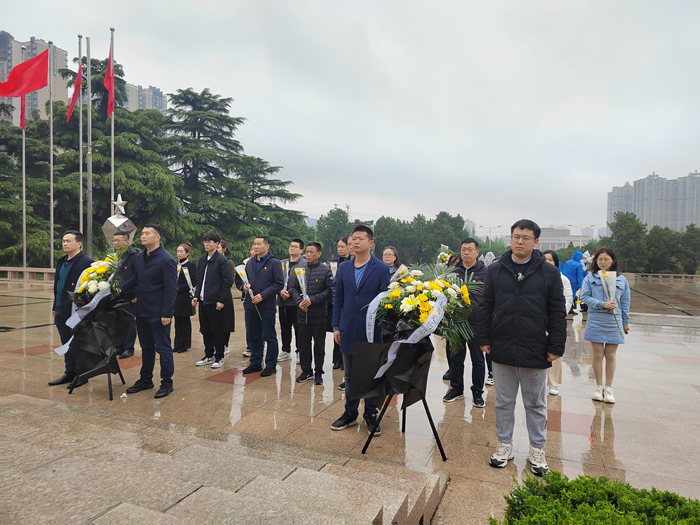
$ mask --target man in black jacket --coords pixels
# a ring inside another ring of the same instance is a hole
[[[230,301],[230,290],[233,283],[233,278],[227,259],[217,249],[221,241],[220,235],[214,231],[209,231],[203,235],[203,244],[206,253],[198,260],[198,283],[192,303],[193,307],[200,301],[199,311],[200,331],[202,333],[205,347],[205,357],[196,363],[196,366],[205,366],[211,364],[211,369],[217,369],[223,367],[225,338],[223,312],[227,297]]]
[[[261,371],[261,376],[266,377],[275,374],[279,348],[275,328],[275,300],[278,293],[282,290],[284,283],[283,271],[280,261],[269,253],[270,243],[268,237],[260,235],[256,237],[253,243],[254,256],[247,261],[245,269],[249,284],[242,287],[245,293],[244,306],[247,345],[251,352],[250,365],[242,371],[243,375]],[[262,368],[263,348],[267,343],[267,352],[265,356],[265,368]]]
[[[168,396],[173,390],[174,363],[172,353],[170,334],[171,323],[177,291],[177,272],[175,260],[161,245],[162,229],[158,224],[149,223],[142,228],[141,243],[146,249],[138,255],[135,261],[135,275],[122,285],[122,293],[126,295],[135,290],[137,294],[137,327],[139,340],[142,351],[142,365],[139,379],[125,391],[130,394],[154,388],[153,377],[156,352],[160,358],[161,385],[154,398],[162,398]]]
[[[282,266],[288,265],[288,280],[284,283],[284,287],[280,292],[277,298],[277,305],[279,309],[279,320],[282,343],[282,347],[278,358],[278,362],[286,361],[291,359],[291,352],[292,330],[294,331],[294,336],[296,351],[299,351],[297,320],[297,309],[298,304],[289,292],[289,285],[293,279],[294,273],[296,268],[306,267],[306,261],[302,256],[302,251],[305,245],[301,239],[295,238],[290,243],[288,252],[290,257],[281,261]]]
[[[134,356],[134,346],[137,334],[136,327],[136,300],[134,297],[133,304],[128,307],[128,311],[134,316],[132,327],[123,342],[115,346],[115,354],[121,359]],[[118,263],[118,275],[122,282],[128,281],[135,273],[135,260],[138,254],[138,251],[129,246],[122,255]],[[113,235],[112,243],[116,251],[128,246],[129,240],[129,234],[125,232],[118,232]]]
[[[489,462],[492,467],[504,468],[514,456],[512,438],[515,421],[515,405],[519,387],[522,395],[530,444],[529,459],[532,473],[539,476],[548,472],[544,451],[547,424],[546,387],[547,370],[553,360],[561,358],[565,350],[566,336],[566,313],[561,276],[558,269],[546,263],[544,256],[536,248],[541,230],[533,221],[523,219],[511,226],[511,251],[504,254],[500,261],[489,266],[477,320],[477,329],[481,349],[491,355],[497,397],[495,406],[496,432],[499,442]]]
[[[297,342],[299,348],[302,372],[296,381],[302,383],[314,378],[314,385],[323,385],[322,377],[325,354],[325,340],[327,317],[327,304],[332,298],[332,287],[333,281],[331,268],[320,263],[321,247],[320,243],[312,242],[307,245],[306,252],[306,267],[297,269],[304,272],[304,278],[307,287],[305,295],[302,290],[299,277],[290,278],[290,293],[293,300],[298,305],[297,312],[298,335]],[[313,355],[314,373],[312,373],[312,338],[313,340]]]
[[[69,230],[64,233],[62,240],[62,246],[66,255],[57,262],[54,278],[54,301],[52,312],[62,345],[66,344],[71,337],[72,330],[65,324],[72,313],[72,304],[68,292],[73,292],[82,272],[92,264],[93,260],[82,252],[83,236],[79,231]],[[69,383],[73,381],[78,372],[78,364],[69,351],[64,356],[65,364],[64,374],[58,379],[49,382],[49,386],[54,386]],[[81,386],[87,382],[86,380],[73,386]]]
[[[452,402],[458,399],[464,399],[464,366],[467,347],[469,351],[472,365],[472,383],[471,388],[474,407],[481,408],[485,406],[483,398],[483,391],[485,376],[485,359],[477,341],[473,340],[466,344],[464,340],[452,355],[455,349],[448,348],[448,357],[450,372],[450,389],[444,397],[443,401]],[[474,281],[483,283],[486,276],[486,266],[479,259],[479,244],[477,240],[472,238],[467,238],[462,241],[460,251],[461,263],[456,266],[456,272],[464,282]],[[472,310],[469,317],[469,321],[473,327],[476,321],[481,297],[481,293],[473,293],[471,297],[471,306]]]

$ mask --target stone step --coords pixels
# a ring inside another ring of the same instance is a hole
[[[238,493],[259,498],[261,508],[270,502],[286,502],[293,506],[304,509],[312,513],[320,514],[352,524],[362,524],[383,525],[383,505],[361,499],[352,494],[330,487],[321,488],[301,486],[259,476],[238,492]]]
[[[350,479],[363,481],[376,485],[393,488],[408,493],[408,512],[407,523],[411,525],[418,525],[424,513],[426,497],[426,484],[422,481],[415,479],[408,480],[375,472],[369,472],[352,468],[328,464],[320,471]]]
[[[312,510],[300,508],[290,498],[271,498],[265,493],[256,495],[231,492],[209,487],[202,487],[166,512],[166,518],[171,519],[173,524],[209,524],[248,525],[299,525],[314,524],[327,525],[355,523],[325,513],[317,513]]]
[[[383,474],[387,476],[399,479],[410,480],[417,483],[422,483],[426,486],[425,497],[425,504],[423,512],[423,523],[429,523],[440,501],[443,490],[441,480],[441,476],[436,473],[426,472],[427,469],[415,470],[417,469],[392,465],[385,463],[373,461],[351,459],[346,463],[345,467],[355,469],[363,472]]]
[[[359,480],[335,475],[331,473],[313,471],[306,469],[296,469],[283,483],[296,485],[300,490],[306,490],[311,487],[316,487],[324,491],[330,488],[346,493],[364,501],[373,502],[383,506],[383,525],[406,525],[408,516],[408,493],[398,489],[394,486],[385,484],[374,484],[365,480]]]
[[[162,513],[127,503],[121,503],[116,507],[97,518],[93,519],[90,523],[96,525],[178,525],[182,522],[175,518],[171,518]]]

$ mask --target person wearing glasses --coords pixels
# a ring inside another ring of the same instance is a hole
[[[519,389],[522,395],[530,444],[529,460],[532,474],[543,475],[549,471],[544,452],[547,423],[547,372],[553,362],[564,354],[566,339],[566,308],[562,282],[559,270],[546,262],[544,255],[535,249],[542,229],[534,222],[523,218],[511,226],[511,250],[505,253],[499,261],[488,268],[476,325],[481,350],[491,355],[496,393],[495,413],[498,442],[496,450],[488,462],[492,467],[504,468],[514,456],[512,439],[515,422],[515,406]]]

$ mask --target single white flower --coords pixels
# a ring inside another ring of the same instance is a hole
[[[391,282],[388,286],[388,290],[391,291],[392,291],[398,287],[399,285],[399,283],[395,281],[396,282]]]
[[[436,299],[441,297],[444,295],[442,291],[434,290],[432,290],[432,297],[436,298]]]
[[[430,300],[429,302],[428,300],[428,304],[432,307],[430,308],[434,308],[436,303],[436,301]]]
[[[451,284],[451,288],[455,291],[459,293],[461,293],[461,288],[456,284]]]
[[[88,292],[91,294],[95,294],[98,290],[98,283],[92,281],[88,283]]]
[[[413,270],[410,272],[412,277],[420,277],[424,275],[422,271],[418,270]]]
[[[101,291],[108,287],[109,285],[109,283],[105,281],[102,281],[98,283],[98,290]]]
[[[410,285],[405,288],[406,292],[411,293],[415,293],[417,290],[416,286]]]
[[[95,268],[99,267],[99,261],[95,262],[94,262],[89,265],[93,268]]]
[[[449,296],[453,298],[457,297],[458,294],[457,293],[451,286],[450,288],[446,288],[446,290],[445,290],[449,295]]]

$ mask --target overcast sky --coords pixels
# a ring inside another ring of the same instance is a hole
[[[191,87],[235,98],[231,113],[248,119],[238,136],[247,152],[282,167],[281,178],[295,182],[290,189],[304,196],[293,206],[315,219],[334,206],[350,206],[351,218],[374,219],[386,215],[408,220],[419,212],[431,217],[442,210],[474,220],[480,226],[504,225],[496,233],[506,233],[511,222],[527,216],[543,226],[567,224],[605,226],[608,190],[653,173],[673,179],[700,168],[698,155],[700,76],[700,1],[509,1],[320,0],[178,1],[24,1],[19,9],[3,9],[1,27],[19,40],[42,37],[77,56],[77,33],[91,37],[94,57],[107,57],[110,25],[115,27],[115,59],[124,66],[127,82],[160,87],[165,92]]]

